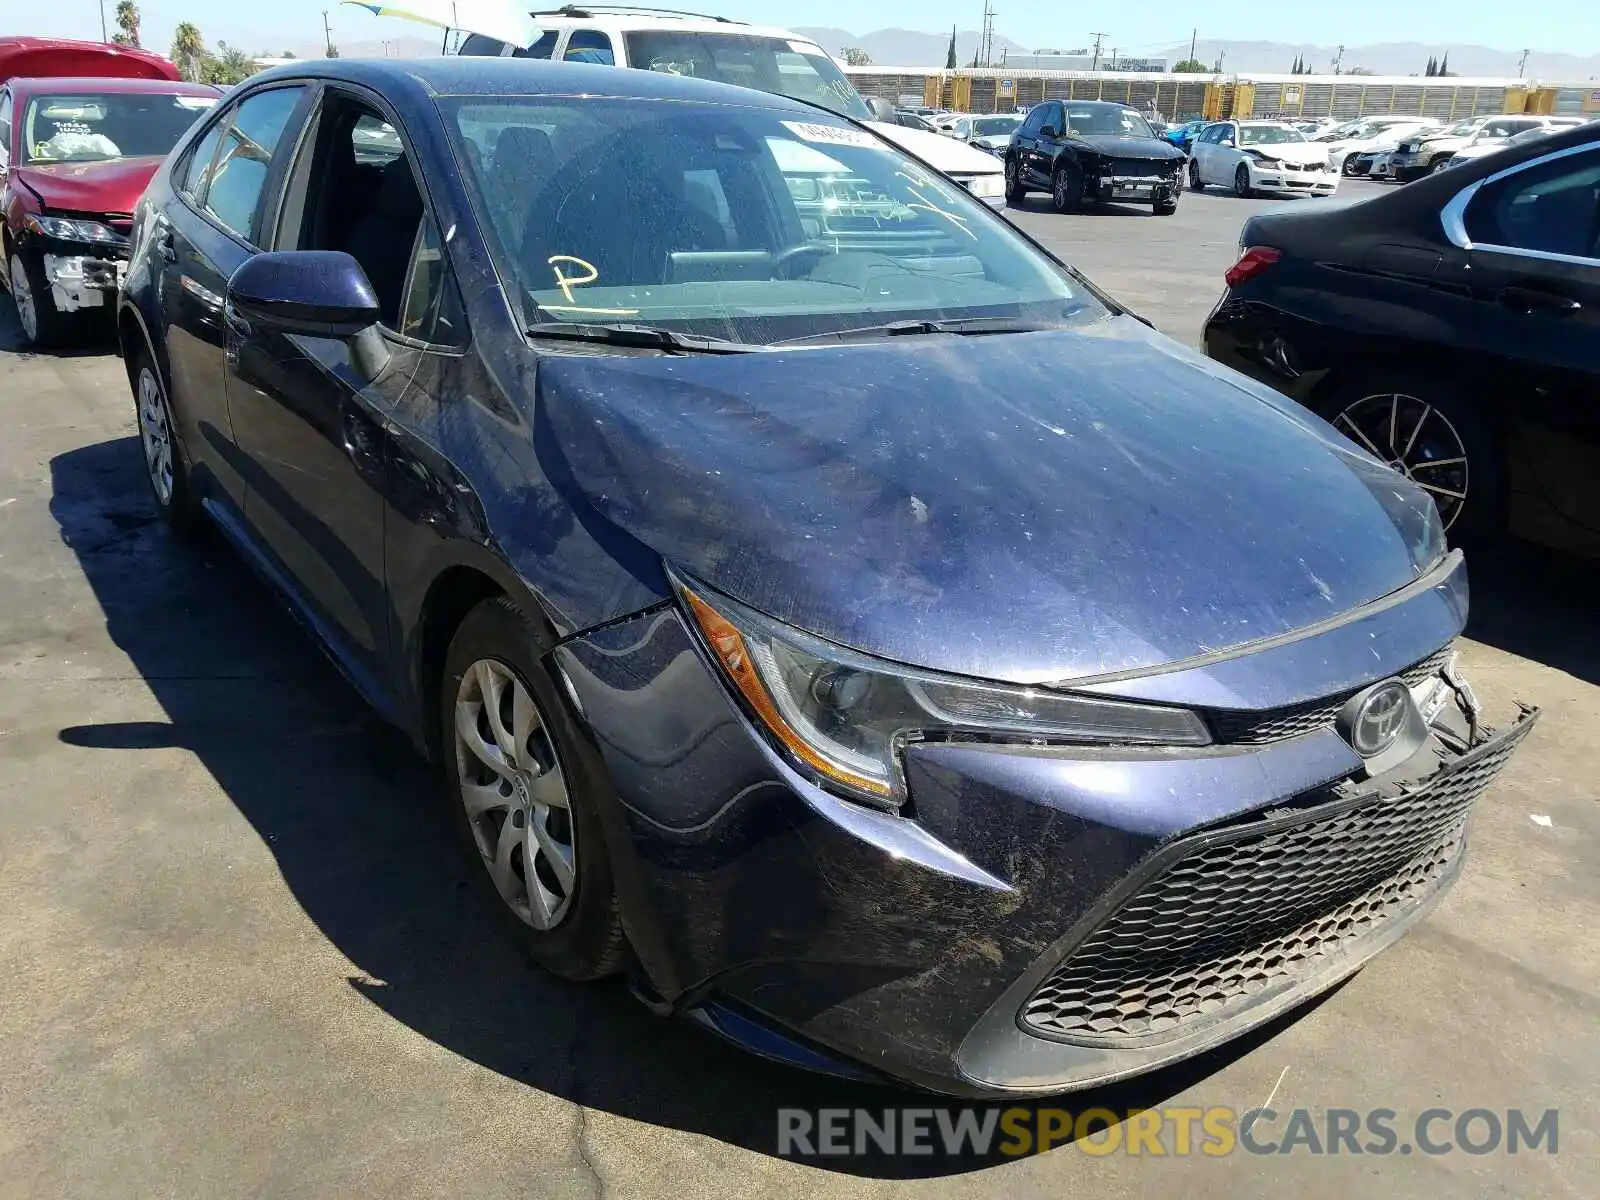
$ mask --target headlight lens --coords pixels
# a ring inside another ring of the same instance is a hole
[[[997,172],[967,178],[961,181],[972,195],[978,198],[985,199],[1003,196],[1005,188],[1003,175]]]
[[[1197,714],[1183,710],[1072,695],[1051,690],[986,683],[922,671],[872,658],[781,624],[704,587],[674,579],[683,603],[711,654],[760,726],[786,756],[833,790],[893,810],[905,801],[905,787],[899,764],[899,749],[908,741],[961,733],[1039,742],[1197,746],[1210,743],[1209,733]]]
[[[97,244],[121,245],[127,240],[107,226],[94,221],[29,214],[24,221],[27,226],[41,235],[59,240]]]

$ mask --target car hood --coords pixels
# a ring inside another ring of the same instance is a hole
[[[1248,147],[1258,151],[1263,157],[1277,161],[1298,164],[1321,164],[1327,162],[1328,154],[1327,147],[1315,143],[1287,142],[1282,143]]]
[[[869,122],[870,128],[885,139],[909,151],[939,171],[955,177],[993,174],[1004,169],[994,156],[949,136],[887,123]]]
[[[1064,681],[1158,666],[1300,629],[1407,586],[1428,562],[1399,530],[1431,502],[1399,476],[1358,453],[1315,417],[1124,316],[1081,329],[980,337],[924,336],[878,344],[723,356],[547,355],[536,370],[536,438],[550,478],[566,480],[571,502],[639,540],[678,569],[782,621],[861,651],[929,668],[1020,683]]]
[[[17,178],[37,195],[47,209],[69,212],[92,213],[131,213],[162,161],[161,157],[134,157],[99,162],[36,164],[18,167]]]
[[[1013,139],[1013,134],[980,135],[972,139],[973,143],[989,147],[996,150],[1002,150],[1010,146]]]
[[[1186,158],[1183,152],[1162,138],[1126,137],[1108,134],[1076,135],[1068,139],[1071,144],[1090,149],[1105,156],[1120,159],[1170,161]]]

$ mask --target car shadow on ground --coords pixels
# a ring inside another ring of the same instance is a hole
[[[61,358],[97,357],[116,350],[116,338],[114,325],[108,313],[93,313],[80,323],[81,340],[70,346],[38,350],[27,346],[9,293],[0,284],[0,352],[20,354],[40,354]]]
[[[1592,684],[1600,684],[1600,622],[1596,618],[1595,602],[1600,593],[1600,561],[1568,555],[1524,542],[1515,542],[1490,549],[1467,551],[1471,591],[1471,612],[1467,636],[1502,650],[1544,664]]]
[[[779,1109],[927,1107],[941,1102],[922,1093],[813,1076],[747,1056],[687,1022],[654,1017],[617,982],[585,987],[564,983],[531,966],[497,926],[467,874],[476,868],[460,850],[432,770],[347,687],[288,614],[217,537],[181,544],[167,530],[148,495],[137,438],[127,437],[77,449],[52,459],[52,513],[100,601],[112,640],[132,661],[165,711],[167,721],[79,725],[59,731],[66,744],[131,755],[153,748],[181,747],[192,753],[269,848],[297,902],[332,944],[359,969],[347,979],[351,989],[412,1030],[474,1063],[577,1104],[651,1124],[698,1133],[763,1154],[777,1154]],[[1315,1005],[1304,1008],[1216,1052],[1141,1079],[1047,1102],[1080,1113],[1097,1107],[1121,1114],[1159,1106],[1255,1048]],[[1008,1160],[1000,1156],[874,1154],[810,1160],[822,1168],[870,1178],[955,1176]]]

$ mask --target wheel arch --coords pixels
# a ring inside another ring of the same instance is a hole
[[[412,667],[414,686],[420,709],[418,726],[422,732],[422,747],[431,761],[439,761],[442,750],[436,716],[441,698],[440,685],[450,645],[467,614],[484,601],[510,594],[495,577],[471,565],[458,563],[443,570],[430,583],[419,613]]]

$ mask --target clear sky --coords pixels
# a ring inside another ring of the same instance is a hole
[[[1202,37],[1318,44],[1418,41],[1429,45],[1470,44],[1588,54],[1600,52],[1600,0],[1540,0],[1536,3],[1464,3],[1460,0],[1325,0],[1218,6],[1173,0],[1118,0],[1110,4],[1075,5],[1053,0],[996,0],[998,32],[1032,48],[1086,45],[1097,29],[1125,53],[1159,49],[1185,40],[1198,20]],[[223,37],[255,53],[320,40],[323,9],[330,11],[335,42],[428,35],[421,26],[372,15],[330,0],[145,0],[141,5],[145,44],[165,50],[176,22],[190,19],[210,42]],[[930,31],[948,28],[953,21],[965,30],[980,26],[983,0],[809,0],[802,4],[768,0],[676,0],[681,6],[767,24],[837,27],[857,34],[893,26]],[[99,38],[99,0],[0,0],[0,34],[27,33]],[[104,0],[108,21],[116,0]],[[566,0],[536,5],[554,9]]]

